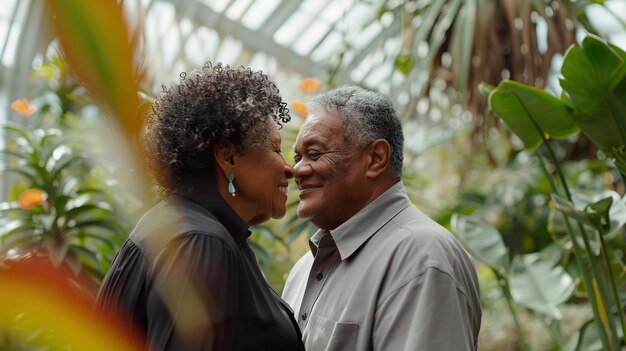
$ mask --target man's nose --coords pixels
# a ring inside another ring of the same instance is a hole
[[[299,161],[294,165],[293,170],[293,177],[294,177],[296,181],[301,178],[308,175],[312,174],[312,169],[311,165],[307,162]]]

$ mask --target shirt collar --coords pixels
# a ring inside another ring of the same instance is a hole
[[[403,183],[399,181],[338,227],[330,232],[334,240],[340,254],[341,259],[344,260],[348,258],[374,234],[400,212],[404,209],[411,205],[410,201]],[[314,234],[311,240],[316,246],[325,231],[321,230]]]
[[[248,224],[231,208],[217,191],[214,186],[215,180],[212,176],[205,174],[194,174],[184,177],[188,185],[185,189],[178,189],[173,194],[183,197],[193,202],[209,212],[223,225],[233,237],[239,246],[251,235]]]

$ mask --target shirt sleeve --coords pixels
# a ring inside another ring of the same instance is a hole
[[[373,336],[374,350],[475,350],[475,341],[473,335],[470,314],[466,296],[457,288],[454,279],[448,274],[434,267],[429,267],[422,273],[406,282],[398,288],[382,298],[377,307]]]
[[[217,350],[230,349],[233,344],[233,320],[237,313],[238,285],[238,266],[235,254],[221,239],[201,234],[186,234],[171,242],[157,257],[153,275],[154,283],[151,288],[148,306],[148,339],[152,341],[151,347],[156,350]]]

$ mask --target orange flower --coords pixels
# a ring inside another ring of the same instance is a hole
[[[313,78],[305,78],[298,84],[298,88],[302,91],[308,93],[314,93],[318,91],[320,87],[321,83],[321,81],[317,79]]]
[[[21,193],[18,199],[19,206],[24,209],[30,209],[37,206],[42,204],[46,201],[47,197],[46,193],[38,189],[27,189]]]
[[[36,108],[32,105],[30,105],[27,99],[24,99],[20,100],[16,100],[11,103],[11,108],[15,111],[22,115],[22,116],[27,117],[31,116],[36,110]]]
[[[308,110],[305,104],[299,101],[292,101],[291,105],[292,105],[293,108],[300,116],[305,117],[308,115]]]

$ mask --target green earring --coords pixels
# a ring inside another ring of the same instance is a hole
[[[235,190],[236,192],[233,182],[235,176],[233,172],[230,172],[228,176],[229,183],[228,187],[228,191],[234,198],[235,194]]]

